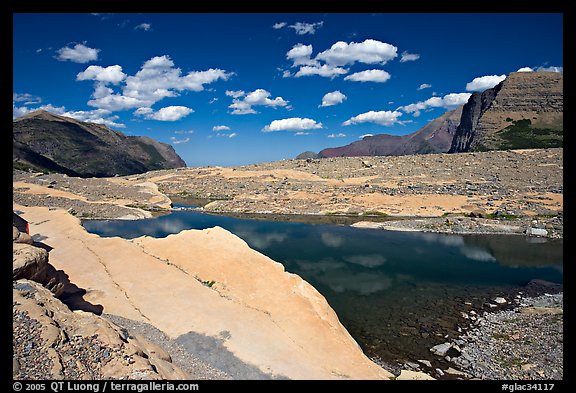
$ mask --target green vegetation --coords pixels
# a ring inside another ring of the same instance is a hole
[[[390,216],[388,214],[383,212],[377,211],[368,211],[363,213],[363,216],[373,216],[386,217]]]
[[[493,340],[494,339],[503,340],[509,340],[510,338],[510,336],[509,335],[504,333],[499,333],[497,332],[492,335]]]
[[[133,203],[135,204],[129,204],[125,205],[126,207],[133,208],[142,209],[144,210],[149,208],[149,206],[147,205],[142,204],[138,203]]]
[[[513,124],[497,132],[501,139],[501,141],[497,149],[516,149],[539,148],[550,148],[563,147],[563,129],[539,128],[533,127],[530,119],[522,119],[520,120],[512,121]]]
[[[210,288],[216,283],[214,280],[208,280],[204,281],[201,281],[202,284]]]
[[[490,213],[485,215],[485,218],[493,219],[512,220],[520,218],[521,217],[512,214],[502,213],[497,213],[499,214],[494,213]]]
[[[514,120],[512,118],[508,117],[506,119],[507,122],[511,122]]]

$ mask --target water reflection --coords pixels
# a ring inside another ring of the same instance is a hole
[[[319,289],[327,297],[332,293],[342,294],[348,292],[368,296],[391,290],[405,290],[407,280],[413,288],[429,285],[523,285],[535,278],[556,282],[562,282],[562,241],[537,240],[520,236],[484,235],[450,235],[430,233],[403,232],[363,229],[332,225],[313,225],[301,223],[241,219],[200,213],[195,211],[178,211],[166,216],[138,221],[88,221],[83,224],[90,231],[105,236],[118,236],[132,238],[144,235],[162,237],[188,229],[201,229],[220,226],[241,237],[253,248],[282,263],[288,271],[299,274]]]

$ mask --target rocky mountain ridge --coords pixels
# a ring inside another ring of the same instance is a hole
[[[462,113],[462,106],[447,112],[438,118],[430,122],[415,132],[403,136],[386,134],[381,134],[364,137],[361,141],[356,141],[348,145],[340,147],[323,149],[318,154],[318,158],[361,156],[395,156],[417,154],[444,153],[448,151]]]
[[[449,153],[475,151],[498,150],[510,149],[562,147],[563,137],[563,74],[553,72],[516,72],[509,74],[506,79],[493,88],[480,92],[473,93],[463,109],[461,120],[456,132]]]
[[[85,122],[39,110],[13,120],[13,164],[15,168],[62,173],[72,176],[91,177],[108,177],[118,175],[126,175],[146,172],[152,170],[185,167],[185,163],[178,155],[171,146],[144,136],[127,136],[120,132],[112,130],[104,125]]]

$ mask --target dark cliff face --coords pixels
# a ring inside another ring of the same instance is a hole
[[[395,156],[417,154],[443,153],[448,151],[461,115],[462,106],[451,111],[447,112],[438,118],[430,122],[420,129],[413,133],[401,136],[385,134],[381,134],[369,136],[345,146],[325,149],[319,152],[319,157],[363,156]]]
[[[530,72],[528,73],[512,73],[503,81],[496,86],[483,92],[474,93],[464,107],[461,119],[449,151],[450,153],[476,151],[529,148],[563,147],[563,75],[559,73],[545,72]]]
[[[185,167],[185,162],[179,157],[171,146],[158,142],[146,137],[126,136],[120,132],[111,130],[102,125],[82,122],[69,118],[52,114],[44,111],[36,111],[13,121],[13,164],[15,168],[64,173],[70,176],[93,177],[105,177],[141,173],[151,170]]]
[[[503,82],[500,82],[498,85],[483,92],[474,92],[463,108],[459,126],[456,129],[455,134],[448,152],[450,153],[470,151],[471,144],[473,141],[478,122],[481,117],[491,105],[498,93],[502,87]]]

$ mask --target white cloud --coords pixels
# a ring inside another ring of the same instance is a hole
[[[519,69],[515,72],[534,72],[534,70],[530,67],[523,67]]]
[[[556,66],[552,66],[546,67],[541,66],[535,69],[538,72],[554,72],[563,73],[563,67]]]
[[[420,57],[420,55],[418,54],[411,54],[406,51],[403,51],[401,55],[400,63],[405,62],[418,60]]]
[[[329,138],[342,138],[347,136],[347,135],[343,133],[339,133],[337,134],[333,133],[326,136]]]
[[[239,134],[235,133],[230,133],[228,136],[228,138],[233,138],[237,136]]]
[[[212,98],[209,102],[209,104],[213,104],[215,102],[219,100],[217,99],[219,98],[216,97]]]
[[[426,100],[404,106],[400,106],[398,109],[403,111],[407,113],[413,113],[413,116],[418,117],[422,111],[431,108],[437,108],[441,107],[447,109],[453,109],[457,107],[466,103],[470,97],[472,93],[450,93],[441,98],[442,97],[432,97]]]
[[[307,118],[299,118],[291,118],[276,120],[273,121],[262,129],[263,132],[286,131],[286,130],[295,131],[314,129],[322,128],[322,123],[317,123],[315,120]]]
[[[297,132],[293,135],[300,136],[311,135],[311,133],[309,132],[305,132],[299,131],[301,132]]]
[[[120,128],[125,128],[125,124],[117,123],[118,116],[112,116],[110,111],[102,109],[97,109],[89,111],[67,111],[64,106],[60,107],[56,107],[50,104],[40,106],[35,108],[23,107],[18,107],[13,104],[13,118],[16,118],[31,112],[38,110],[44,110],[55,114],[72,118],[80,121],[105,125],[109,127]]]
[[[359,62],[369,64],[385,64],[389,61],[397,57],[397,47],[387,43],[371,39],[368,39],[360,43],[353,42],[349,43],[339,41],[332,45],[331,48],[320,53],[316,56],[316,60],[324,60],[327,64],[335,66],[342,66]]]
[[[299,71],[293,76],[297,77],[314,75],[318,75],[324,77],[328,77],[333,78],[338,75],[346,74],[349,70],[339,67],[334,67],[325,64],[319,67],[317,66],[304,66],[299,69]]]
[[[391,75],[387,72],[382,70],[373,69],[371,70],[367,70],[359,72],[347,76],[343,79],[358,82],[377,82],[381,83],[385,82],[390,79]]]
[[[385,126],[391,126],[399,122],[398,118],[403,114],[398,111],[368,111],[370,112],[363,113],[353,117],[341,124],[347,126],[354,124],[367,123],[373,123]]]
[[[42,102],[42,100],[40,97],[34,96],[28,93],[19,94],[17,93],[13,93],[13,102],[24,102],[24,105],[27,105],[38,104]]]
[[[294,45],[292,49],[287,52],[286,57],[289,60],[293,61],[293,66],[306,65],[316,65],[319,63],[315,60],[311,59],[311,55],[313,51],[312,45],[306,45],[299,43]]]
[[[298,22],[293,25],[288,26],[295,30],[296,34],[300,35],[311,34],[315,34],[316,30],[322,27],[323,25],[323,21],[319,21],[321,22],[310,23]]]
[[[274,29],[280,29],[286,26],[288,24],[285,22],[277,22],[279,23],[275,23],[272,27]]]
[[[189,137],[179,140],[175,137],[171,137],[170,139],[174,145],[179,144],[187,143],[191,140],[190,139]]]
[[[245,93],[243,90],[240,90],[236,91],[226,90],[225,94],[226,96],[230,96],[234,98],[238,98],[246,94]]]
[[[483,91],[487,89],[492,88],[505,79],[507,75],[504,74],[500,75],[490,75],[474,78],[472,82],[467,83],[466,88],[467,91]]]
[[[226,91],[226,95],[233,97],[233,101],[229,108],[232,109],[231,114],[241,115],[246,114],[253,114],[258,113],[252,108],[253,106],[278,107],[286,107],[289,101],[284,100],[282,97],[277,97],[273,99],[269,98],[271,93],[263,89],[257,89],[246,94],[244,91]]]
[[[429,88],[433,87],[432,86],[431,84],[424,83],[420,85],[417,89],[417,90],[421,90]]]
[[[282,74],[283,79],[284,78],[287,78],[292,76],[292,73],[288,70],[284,70]]]
[[[169,106],[160,109],[155,112],[151,108],[147,107],[138,108],[133,114],[140,116],[144,116],[146,119],[150,119],[162,121],[176,121],[182,118],[187,116],[195,110],[184,106]]]
[[[213,131],[217,131],[217,132],[221,131],[225,131],[230,130],[230,127],[223,125],[217,125],[212,128]]]
[[[170,57],[165,55],[154,57],[145,62],[135,75],[126,77],[122,80],[124,84],[121,94],[115,93],[111,89],[105,90],[96,84],[93,99],[89,101],[88,105],[98,108],[114,111],[148,107],[167,97],[177,97],[181,91],[204,91],[204,85],[221,80],[227,81],[233,74],[220,69],[209,69],[205,71],[192,71],[183,76],[180,68],[176,68]],[[113,82],[118,80],[124,75],[120,66],[93,68],[89,67],[82,73],[78,75],[79,80],[93,79]]]
[[[175,134],[193,134],[194,132],[194,130],[187,130],[189,131],[184,130],[180,130],[178,131],[174,131]]]
[[[104,83],[104,84],[108,83],[117,84],[125,79],[127,75],[122,72],[122,67],[119,65],[114,65],[106,67],[91,65],[81,72],[77,74],[76,79],[77,81],[88,80],[93,80]]]
[[[70,61],[78,63],[86,63],[90,61],[98,60],[98,54],[100,51],[100,49],[90,48],[82,44],[76,44],[73,48],[69,47],[65,47],[58,49],[56,59],[62,61]]]
[[[371,137],[375,135],[373,134],[362,134],[364,135],[360,135],[359,138],[360,139],[362,139],[366,137]]]
[[[150,31],[151,29],[151,24],[147,23],[142,23],[134,27],[135,30],[139,30]]]
[[[348,98],[344,95],[344,94],[337,90],[337,91],[330,92],[325,94],[322,99],[322,104],[318,107],[325,107],[340,104]]]

